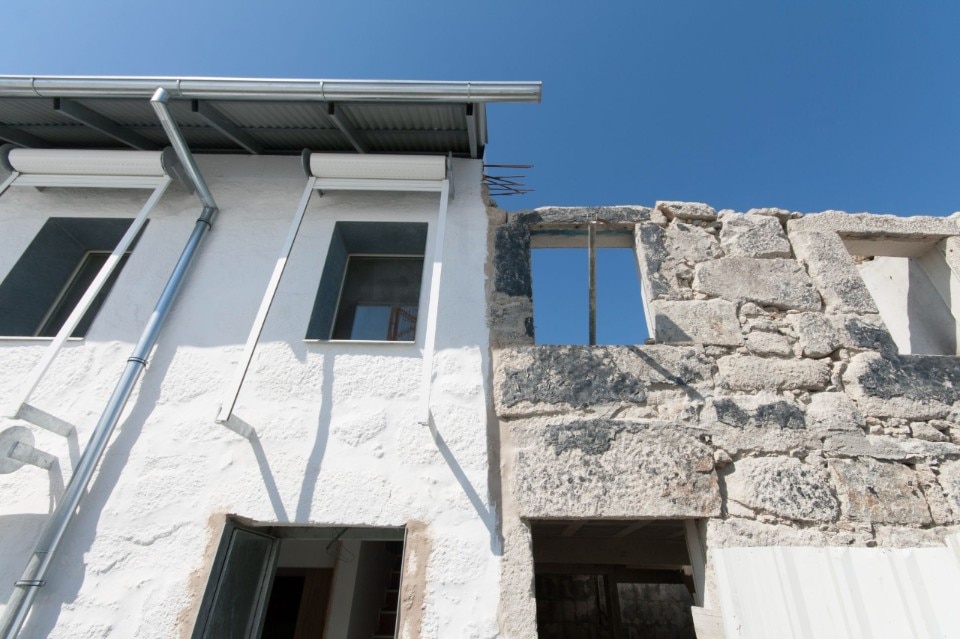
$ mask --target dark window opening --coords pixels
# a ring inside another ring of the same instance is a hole
[[[307,339],[398,341],[415,341],[426,245],[427,223],[389,223],[337,222],[333,233],[307,332]]]
[[[590,276],[590,252],[587,234],[581,229],[559,231],[554,229],[547,231],[535,231],[532,237],[531,264],[532,271],[535,337],[537,344],[643,344],[649,336],[642,300],[639,273],[631,235],[621,230],[606,230],[598,232],[596,238],[593,285]],[[591,342],[591,306],[594,319],[593,339]]]
[[[56,335],[133,221],[125,219],[49,218],[0,285],[0,334],[10,336],[33,336],[50,337]],[[87,333],[127,260],[125,254],[72,333],[71,337],[83,337]]]
[[[393,256],[362,256],[349,256],[337,311],[332,338],[353,340],[415,341],[416,326],[423,266],[423,257]]]
[[[256,639],[321,639],[325,637],[357,637],[394,638],[397,630],[404,530],[394,528],[309,528],[278,526],[248,526],[229,519],[214,563],[193,635],[195,639],[229,637]]]
[[[571,639],[585,637],[600,639],[695,639],[691,609],[694,601],[694,580],[686,546],[684,522],[663,520],[606,521],[590,520],[562,521],[551,520],[531,522],[533,546],[538,636],[542,639]]]
[[[36,336],[51,337],[56,335],[112,253],[108,251],[87,251],[71,277],[35,333]],[[72,337],[81,337],[85,335],[128,259],[129,251],[123,256],[71,334]]]

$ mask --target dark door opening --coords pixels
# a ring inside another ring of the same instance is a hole
[[[531,521],[533,544],[538,636],[542,639],[695,639],[691,608],[693,604],[694,580],[686,546],[684,522],[656,520],[612,521],[585,520],[565,521]]]
[[[320,639],[327,637],[354,639],[393,639],[398,626],[400,581],[404,544],[404,530],[393,528],[312,528],[245,525],[231,519],[227,525],[212,570],[193,638],[300,639]]]

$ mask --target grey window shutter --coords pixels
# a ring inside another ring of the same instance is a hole
[[[219,638],[258,638],[269,597],[279,548],[279,540],[256,529],[244,527],[234,522],[228,521],[206,591],[197,624],[193,635],[194,639]]]

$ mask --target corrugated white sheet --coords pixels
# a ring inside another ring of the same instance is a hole
[[[161,177],[167,174],[167,169],[174,160],[174,150],[156,151],[68,149],[12,149],[9,154],[9,161],[13,168],[22,174],[66,175],[135,176]]]
[[[726,639],[807,639],[858,638],[881,639],[960,638],[960,559],[954,551],[945,547],[905,549],[778,547],[713,549],[712,556],[715,563]]]
[[[442,156],[420,156],[320,153],[311,153],[309,161],[311,174],[317,178],[382,179],[409,180],[443,180],[446,176],[446,158]]]

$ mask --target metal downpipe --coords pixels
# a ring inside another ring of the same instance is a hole
[[[47,523],[21,577],[14,588],[0,624],[0,635],[4,639],[16,639],[25,622],[39,588],[44,585],[47,571],[84,496],[129,398],[156,342],[188,270],[206,232],[211,228],[217,209],[200,173],[191,173],[191,179],[196,179],[197,194],[205,193],[212,205],[206,204],[173,270],[108,402],[76,466],[64,493]],[[175,125],[166,112],[168,120],[163,123],[179,156],[183,150],[192,168],[196,167]],[[165,105],[154,102],[155,109],[165,111]],[[185,166],[189,163],[180,157]]]

